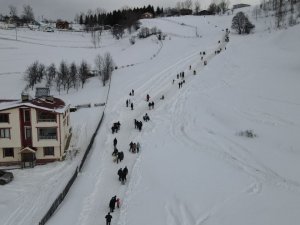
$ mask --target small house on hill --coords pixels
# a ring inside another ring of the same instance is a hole
[[[152,13],[147,12],[141,15],[142,20],[143,19],[147,19],[152,18],[154,17]]]
[[[56,27],[57,29],[61,29],[68,30],[70,26],[69,22],[60,20],[59,19],[56,23]]]
[[[70,115],[70,106],[66,104],[63,100],[50,96],[45,96],[43,89],[36,95],[40,95],[43,97],[37,97],[34,99],[30,99],[28,95],[22,95],[22,100],[0,100],[0,165],[21,165],[21,167],[32,167],[36,164],[42,164],[62,159],[64,152],[71,134]]]
[[[197,15],[213,15],[215,14],[210,11],[206,10],[204,10],[200,11]]]
[[[192,10],[190,9],[180,9],[180,15],[192,15]]]

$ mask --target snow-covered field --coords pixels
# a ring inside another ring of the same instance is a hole
[[[143,25],[150,27],[156,26],[169,35],[161,44],[153,36],[130,45],[127,36],[119,41],[113,40],[107,33],[103,36],[101,48],[93,49],[88,34],[68,33],[56,33],[52,34],[23,30],[19,31],[18,41],[14,41],[14,31],[0,30],[0,98],[17,98],[24,86],[21,73],[36,59],[47,64],[53,62],[57,64],[63,59],[69,62],[86,60],[92,65],[95,55],[110,51],[119,69],[114,71],[104,121],[85,165],[66,198],[48,224],[81,225],[104,224],[110,198],[115,195],[121,197],[121,207],[113,213],[112,224],[151,225],[208,224],[236,225],[240,224],[249,225],[281,224],[298,225],[300,221],[300,164],[299,138],[300,128],[300,66],[299,62],[300,48],[299,42],[300,26],[269,32],[265,20],[252,20],[257,27],[256,33],[242,37],[231,32],[229,44],[223,43],[224,29],[229,28],[232,16],[198,17],[189,16],[163,19],[143,20]],[[76,158],[27,170],[14,170],[15,180],[10,184],[0,187],[0,225],[36,225],[76,168],[82,154]],[[72,119],[76,132],[74,145],[83,147],[94,130],[103,108],[80,109]],[[107,91],[96,78],[92,78],[84,89],[59,96],[74,105],[87,102],[97,103],[104,101]],[[112,143],[115,136],[118,140],[118,149],[125,152],[125,160],[118,165],[112,161]],[[130,169],[127,182],[124,186],[118,181],[117,170],[126,166]],[[134,129],[133,119],[141,120],[146,111],[152,120],[144,122],[142,133]],[[133,154],[128,151],[130,141],[141,143],[142,148],[140,154]],[[109,129],[114,121],[121,121],[121,131],[114,136]],[[185,71],[185,84],[179,90],[176,74]],[[155,103],[155,110],[149,110],[145,100],[147,93]],[[251,130],[257,135],[253,138],[239,136],[240,131]],[[205,51],[208,64],[204,68],[199,51]],[[134,110],[125,107],[125,101],[130,98],[134,103]],[[135,97],[128,96],[131,89],[135,89]],[[215,56],[215,50],[221,47],[223,51]],[[193,69],[198,74],[192,75]],[[159,100],[163,94],[165,99]]]

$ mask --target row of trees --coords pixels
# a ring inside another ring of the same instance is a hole
[[[27,83],[26,85],[26,89],[29,88],[33,89],[35,85],[44,82],[46,87],[50,88],[55,85],[57,91],[60,92],[62,89],[68,92],[72,88],[77,89],[81,85],[82,89],[88,78],[92,76],[97,75],[101,78],[104,87],[106,83],[110,78],[114,67],[114,63],[110,53],[106,53],[103,57],[101,55],[97,55],[95,59],[96,74],[91,73],[90,65],[86,61],[82,61],[78,66],[75,62],[69,64],[62,60],[57,69],[54,63],[47,66],[37,61],[33,63],[27,68],[25,72],[24,79]]]
[[[18,11],[15,5],[9,5],[9,15],[3,17],[3,21],[4,20],[8,22],[9,21],[15,23],[29,23],[34,22],[35,19],[33,10],[31,6],[27,4],[26,3],[23,7],[22,14],[20,15],[18,15]]]
[[[229,0],[213,0],[210,4],[207,10],[208,11],[213,14],[220,14],[220,13],[224,14],[229,8],[229,4],[230,4]]]
[[[157,7],[156,11],[155,11],[153,6],[149,5],[147,7],[145,6],[141,8],[136,8],[132,9],[128,7],[123,7],[123,9],[119,10],[115,10],[112,12],[107,13],[106,11],[102,9],[98,9],[94,12],[93,13],[90,9],[86,14],[77,15],[76,18],[77,22],[78,22],[87,26],[87,27],[91,27],[102,26],[106,25],[111,27],[117,24],[125,27],[128,28],[132,26],[141,18],[142,14],[146,13],[147,12],[152,13],[154,17],[156,13],[160,13],[164,10],[158,7]]]
[[[260,6],[254,8],[253,13],[256,18],[261,15],[262,11],[267,17],[269,14],[269,12],[276,12],[274,13],[275,19],[275,24],[277,28],[281,28],[285,24],[286,18],[286,16],[289,15],[288,20],[289,25],[294,25],[296,22],[296,17],[300,17],[300,0],[262,0]]]

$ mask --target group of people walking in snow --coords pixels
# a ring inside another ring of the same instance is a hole
[[[140,149],[140,145],[138,141],[137,143],[130,142],[129,147],[129,152],[135,153],[139,153]]]
[[[115,196],[109,201],[109,207],[110,211],[105,217],[107,225],[110,225],[112,219],[112,215],[110,213],[114,212],[116,205],[118,209],[120,206],[120,199]],[[112,155],[114,157],[113,161],[119,163],[124,159],[124,155],[123,151],[118,151],[117,146],[118,141],[114,137],[113,143],[114,149]],[[121,167],[117,172],[120,183],[124,185],[127,179],[128,171],[127,165],[122,169]],[[129,152],[136,153],[140,152],[140,142],[135,143],[131,141],[129,145]],[[177,81],[180,77],[181,79],[178,83],[179,90],[185,82],[185,75],[183,71],[179,73],[176,75]],[[142,121],[138,121],[137,119],[134,119],[134,127],[140,131],[141,131],[143,125]],[[120,129],[120,122],[118,121],[117,123],[113,123],[112,130],[112,134],[117,133]],[[149,110],[154,108],[154,101],[150,102],[150,96],[148,93],[146,96],[146,100],[148,103]],[[133,103],[130,99],[126,99],[126,108],[130,107],[134,111]],[[147,122],[151,119],[147,113],[143,117],[143,121]],[[207,52],[204,51],[200,53],[202,62]],[[129,94],[129,96],[134,96],[134,90],[132,89]],[[216,49],[215,54],[217,54],[223,50],[221,48],[217,50]],[[206,65],[208,61],[204,60],[204,65]],[[161,100],[164,100],[164,95],[162,95]],[[192,69],[191,64],[188,69],[190,70]],[[193,73],[195,76],[196,72],[194,69]],[[173,78],[173,85],[175,81]]]

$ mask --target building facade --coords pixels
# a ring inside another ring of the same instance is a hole
[[[9,165],[18,164],[23,167],[28,166],[33,166],[36,164],[42,164],[54,161],[61,160],[64,154],[66,146],[71,136],[70,115],[70,107],[61,100],[57,98],[49,97],[44,97],[31,100],[16,101],[0,100],[0,165]]]

